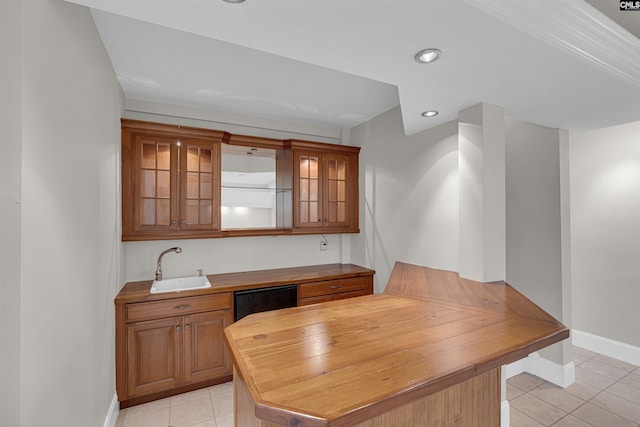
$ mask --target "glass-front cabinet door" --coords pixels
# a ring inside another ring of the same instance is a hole
[[[180,230],[219,230],[220,223],[218,211],[220,191],[220,167],[220,144],[203,141],[188,140],[182,141],[180,146],[181,160],[180,175],[182,184],[181,189],[182,194],[180,210]]]
[[[302,141],[303,148],[295,148],[296,142],[292,142],[293,148],[293,224],[292,231],[300,233],[311,232],[358,232],[358,170],[357,163],[359,150],[357,147],[331,146],[335,151],[325,150],[309,150],[305,148],[312,144]]]
[[[296,153],[295,160],[295,171],[298,173],[294,180],[297,184],[297,198],[295,208],[297,215],[295,215],[294,227],[302,228],[307,227],[315,228],[323,226],[324,214],[322,207],[323,200],[321,192],[322,188],[321,184],[322,172],[322,155],[317,153],[302,151]]]
[[[177,163],[178,153],[177,141],[171,139],[146,135],[139,135],[135,137],[134,150],[135,225],[137,231],[170,231],[177,230],[177,206],[175,202],[177,183]]]
[[[219,237],[220,231],[220,146],[227,136],[224,132],[122,119],[122,240],[144,240],[189,237]]]
[[[328,154],[325,157],[326,183],[326,211],[324,221],[325,227],[348,227],[349,214],[347,172],[348,164],[348,157],[344,155]]]

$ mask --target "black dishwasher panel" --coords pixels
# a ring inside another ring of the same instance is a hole
[[[253,289],[234,292],[234,321],[238,321],[249,314],[297,306],[297,285],[285,285],[281,286]]]

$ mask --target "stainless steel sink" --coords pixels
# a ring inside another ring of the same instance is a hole
[[[211,287],[211,285],[206,276],[190,276],[188,277],[182,277],[165,279],[158,281],[154,279],[150,292],[153,293],[176,292],[190,290],[203,289]]]

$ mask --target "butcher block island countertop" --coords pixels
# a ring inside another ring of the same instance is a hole
[[[225,329],[225,338],[234,363],[234,394],[236,426],[436,426],[445,425],[491,427],[500,425],[500,366],[521,359],[531,353],[568,337],[570,330],[504,282],[481,283],[461,278],[455,273],[397,262],[384,293],[313,305],[250,315]]]

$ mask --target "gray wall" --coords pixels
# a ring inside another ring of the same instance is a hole
[[[0,427],[11,427],[19,425],[20,345],[20,280],[21,248],[20,240],[21,216],[21,166],[22,103],[21,96],[23,75],[22,28],[22,2],[18,0],[2,0],[0,4],[0,127],[2,133],[0,140],[0,290],[1,294],[0,301]]]
[[[8,37],[3,28],[3,42],[18,50],[13,68],[23,67],[22,82],[14,76],[8,101],[21,112],[12,125],[10,148],[11,176],[8,180],[16,189],[21,205],[20,217],[10,217],[10,235],[20,256],[12,255],[8,261],[18,263],[9,267],[10,283],[3,283],[3,300],[13,308],[10,326],[19,332],[10,334],[9,352],[3,340],[1,352],[13,361],[19,356],[19,365],[1,363],[3,378],[10,369],[8,386],[2,385],[3,393],[10,387],[10,399],[1,403],[2,423],[7,426],[101,426],[115,394],[113,302],[119,280],[118,189],[119,118],[122,112],[123,96],[88,9],[61,1],[34,0],[26,1],[2,0],[2,17],[7,7],[13,10]]]
[[[561,134],[559,130],[545,127],[507,117],[505,122],[506,140],[506,281],[557,319],[566,323],[572,320],[563,312],[562,213],[562,197],[569,197],[561,192],[561,172],[569,173],[561,169]],[[561,346],[544,355],[558,363],[564,364],[568,362],[562,353]]]
[[[640,347],[640,121],[614,127],[570,135],[571,171],[571,228],[573,291],[573,311],[574,327],[579,330]]]
[[[457,122],[450,122],[409,137],[405,136],[399,108],[395,108],[352,130],[350,137],[351,144],[361,146],[360,161],[360,216],[361,234],[353,236],[351,244],[351,258],[354,263],[376,268],[375,285],[378,292],[384,290],[395,261],[401,261],[448,270],[458,271],[458,155]]]

